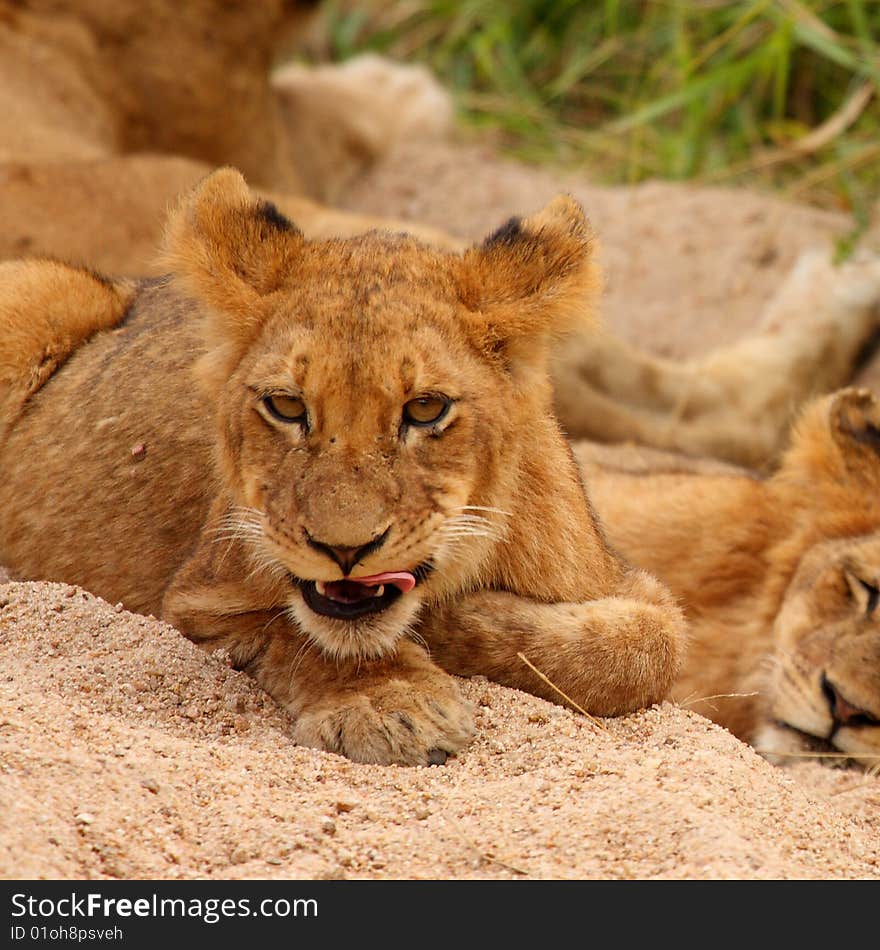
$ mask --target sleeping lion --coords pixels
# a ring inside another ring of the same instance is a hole
[[[309,240],[272,205],[251,195],[239,173],[226,168],[207,177],[169,218],[164,257],[169,276],[140,282],[116,281],[46,260],[0,263],[0,561],[20,576],[72,582],[134,610],[159,614],[196,642],[226,651],[293,715],[297,741],[368,763],[439,764],[472,738],[472,712],[449,673],[483,673],[502,683],[558,699],[533,666],[583,708],[601,715],[619,715],[663,699],[678,671],[685,643],[683,614],[666,588],[647,573],[630,567],[607,544],[584,492],[575,461],[553,414],[548,358],[555,337],[582,322],[598,286],[590,229],[578,204],[562,196],[532,218],[510,222],[480,244],[462,252],[437,250],[408,235],[377,231],[349,239]]]
[[[802,413],[780,464],[768,478],[725,464],[646,449],[579,444],[575,449],[611,543],[636,565],[656,573],[685,604],[691,633],[686,662],[671,695],[720,723],[773,759],[820,753],[860,760],[869,767],[880,762],[880,402],[865,389],[846,389],[813,402]]]

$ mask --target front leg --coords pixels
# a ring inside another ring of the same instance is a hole
[[[295,718],[294,736],[298,743],[345,756],[360,763],[416,765],[440,764],[467,744],[474,735],[473,711],[452,678],[429,660],[423,648],[410,641],[401,641],[393,652],[376,660],[340,660],[328,657],[293,625],[283,610],[261,610],[228,614],[221,605],[246,598],[247,591],[234,592],[228,583],[222,587],[168,591],[163,612],[166,619],[194,641],[211,648],[227,648],[235,666],[246,671]],[[202,609],[193,609],[197,600],[202,602]],[[212,597],[217,599],[213,607],[207,606]]]
[[[234,666],[247,672],[295,718],[294,735],[298,743],[343,755],[357,762],[381,764],[424,765],[441,763],[465,746],[474,735],[473,712],[452,677],[431,662],[423,648],[404,638],[379,658],[329,656],[301,630],[288,607],[292,584],[285,574],[262,567],[237,540],[218,543],[216,529],[223,507],[218,506],[194,552],[173,578],[163,600],[162,617],[195,642],[209,649],[226,649]]]
[[[522,653],[550,682],[587,712],[607,716],[624,714],[660,701],[665,697],[682,663],[686,644],[685,621],[671,594],[660,583],[641,571],[629,570],[612,595],[580,603],[545,603],[502,591],[475,592],[443,605],[426,617],[420,629],[429,646],[432,658],[446,670],[462,676],[484,675],[502,684],[527,691],[556,703],[561,701],[559,693],[545,683],[518,655]]]

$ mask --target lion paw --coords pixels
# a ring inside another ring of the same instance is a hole
[[[292,97],[309,98],[324,103],[324,127],[326,133],[326,115],[330,113],[336,124],[336,135],[340,132],[376,157],[388,151],[391,145],[399,141],[420,141],[445,139],[451,135],[454,125],[454,108],[451,96],[425,66],[401,63],[367,52],[342,63],[314,66],[289,64],[273,74],[272,83],[282,102]]]
[[[768,306],[761,321],[761,329],[765,331],[778,331],[794,325],[805,326],[805,319],[822,327],[865,325],[865,330],[869,332],[877,323],[877,309],[880,304],[880,257],[868,254],[859,254],[839,265],[835,264],[830,250],[826,248],[813,248],[802,253]]]
[[[411,765],[438,765],[465,746],[474,735],[473,709],[450,677],[439,672],[426,683],[422,681],[417,684],[398,679],[379,684],[364,692],[342,693],[306,707],[296,720],[295,737],[299,744],[341,754],[359,763]]]

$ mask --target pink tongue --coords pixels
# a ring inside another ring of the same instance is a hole
[[[385,584],[391,584],[396,586],[400,589],[402,593],[406,593],[413,589],[416,584],[415,576],[408,572],[387,572],[379,574],[364,577],[352,578],[346,578],[346,582],[361,584],[367,586],[374,587]]]

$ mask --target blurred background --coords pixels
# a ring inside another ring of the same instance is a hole
[[[100,271],[140,275],[162,272],[156,251],[168,207],[217,165],[233,165],[311,237],[351,234],[378,226],[413,230],[427,240],[459,246],[489,234],[510,216],[531,213],[565,190],[582,203],[597,232],[607,279],[603,323],[623,340],[667,357],[684,360],[731,343],[756,327],[802,254],[817,248],[839,261],[880,249],[877,190],[880,173],[880,0],[337,0],[0,0],[0,257],[45,256],[84,262]]]
[[[522,159],[582,170],[596,181],[633,184],[651,178],[770,187],[797,201],[853,213],[864,228],[880,178],[880,110],[876,96],[880,79],[880,0],[593,0],[463,0],[401,0],[397,2],[328,0],[322,7],[309,54],[318,59],[343,60],[368,49],[404,61],[426,63],[452,93],[464,127],[491,134],[500,147]]]

